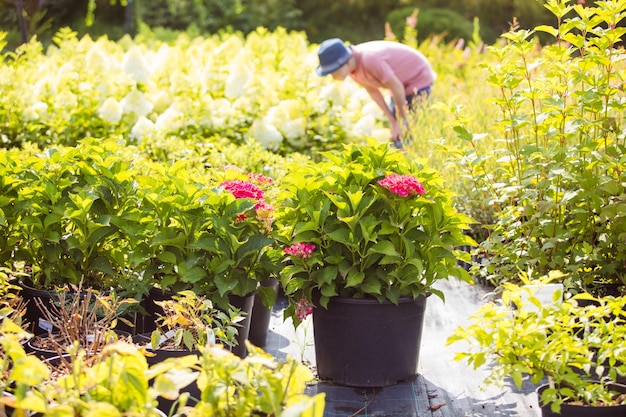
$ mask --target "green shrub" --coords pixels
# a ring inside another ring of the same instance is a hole
[[[442,39],[446,42],[461,38],[467,40],[472,39],[473,31],[474,30],[472,22],[468,20],[456,11],[448,9],[434,8],[420,8],[417,18],[417,38],[420,43],[430,37],[438,35],[445,35]],[[412,14],[415,9],[414,7],[408,7],[395,10],[388,15],[387,19],[394,33],[405,42],[409,41],[401,36],[404,32],[404,28],[406,24],[406,18]]]
[[[498,211],[492,233],[483,245],[489,254],[487,267],[480,272],[496,283],[514,279],[519,270],[531,266],[541,275],[553,269],[567,273],[565,284],[569,291],[599,291],[598,285],[626,283],[624,264],[626,257],[624,218],[626,211],[626,160],[623,156],[626,144],[621,121],[624,117],[623,65],[624,51],[617,43],[625,30],[615,25],[626,8],[624,2],[602,2],[595,7],[569,6],[564,1],[550,1],[547,7],[558,17],[571,10],[576,14],[555,27],[541,26],[532,31],[518,29],[504,35],[505,43],[490,50],[496,61],[486,66],[489,73],[487,80],[500,88],[500,96],[493,99],[499,110],[493,133],[500,144],[495,150],[473,158],[475,172],[481,172],[489,164],[493,164],[487,175],[475,176],[481,193],[491,196],[490,205]],[[555,44],[541,48],[534,35],[537,31],[546,32],[555,38]],[[458,138],[469,142],[476,135],[457,125]]]

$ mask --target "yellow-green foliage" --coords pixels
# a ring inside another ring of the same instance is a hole
[[[480,222],[473,232],[482,242],[492,230],[480,226],[500,223],[500,242],[516,242],[516,246],[498,249],[504,258],[515,252],[515,264],[525,264],[527,253],[535,262],[569,263],[571,259],[594,259],[587,265],[570,264],[569,270],[594,269],[606,261],[617,267],[623,259],[605,255],[621,245],[618,223],[597,230],[580,226],[586,218],[602,226],[621,209],[615,206],[594,218],[608,202],[620,201],[620,172],[625,172],[618,158],[623,150],[624,54],[619,42],[625,31],[619,26],[624,10],[624,0],[613,0],[585,6],[566,0],[548,0],[545,7],[554,15],[554,25],[523,31],[514,25],[496,44],[486,48],[476,33],[472,40],[446,43],[438,36],[419,43],[419,49],[430,59],[438,76],[427,104],[416,109],[406,141],[407,156],[437,170],[456,194],[458,207]],[[385,117],[363,89],[349,79],[341,83],[315,75],[317,45],[310,43],[304,33],[259,29],[245,36],[239,33],[200,37],[181,34],[165,43],[151,32],[114,42],[107,39],[78,38],[69,28],[58,32],[55,45],[44,52],[36,40],[5,56],[0,66],[0,122],[3,147],[60,144],[75,146],[84,136],[119,139],[138,148],[134,161],[180,162],[201,173],[205,168],[231,164],[277,178],[288,174],[283,157],[299,161],[318,160],[321,151],[335,150],[344,142],[364,142],[368,136],[386,142],[390,135]],[[545,260],[540,253],[556,253],[576,236],[558,237],[571,230],[583,231],[578,239],[589,245]],[[575,172],[596,178],[595,182],[571,175],[567,185],[552,175]],[[578,202],[567,207],[563,198],[576,190]],[[553,45],[543,46],[536,39],[540,35],[553,38]],[[601,241],[616,240],[597,252],[595,237]],[[593,199],[596,190],[605,190],[606,196]],[[569,216],[577,217],[579,224],[568,224]],[[516,265],[511,263],[508,276],[515,275]],[[580,195],[579,182],[589,194]]]

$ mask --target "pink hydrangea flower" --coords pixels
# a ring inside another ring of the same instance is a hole
[[[274,218],[275,207],[263,200],[255,204],[256,217],[262,224],[262,226],[265,232],[269,233],[271,230]]]
[[[391,174],[378,182],[379,184],[398,196],[404,197],[414,195],[423,195],[425,191],[423,184],[414,177],[410,175]]]
[[[224,170],[229,170],[240,171],[241,173],[242,169],[241,168],[235,165],[227,164],[220,167]]]
[[[262,190],[256,185],[246,181],[238,180],[228,180],[230,181],[225,181],[220,184],[226,190],[230,192],[237,198],[249,198],[257,200],[261,200],[264,198],[264,194]]]
[[[303,299],[300,299],[296,306],[296,315],[300,321],[304,321],[313,311],[313,307],[306,299],[302,298]]]
[[[283,250],[286,254],[299,257],[304,259],[311,258],[312,253],[315,249],[315,245],[302,242],[298,242]]]
[[[253,183],[261,185],[270,185],[274,183],[273,179],[262,174],[256,173],[250,173],[249,172],[248,177]]]

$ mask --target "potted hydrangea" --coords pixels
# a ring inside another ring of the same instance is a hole
[[[456,210],[452,194],[445,188],[443,179],[435,172],[408,160],[402,153],[389,149],[387,144],[371,143],[367,145],[346,145],[342,151],[323,154],[324,160],[305,166],[301,165],[283,180],[277,222],[281,224],[277,239],[284,245],[285,265],[281,273],[281,282],[291,302],[285,313],[298,325],[307,313],[312,311],[318,376],[342,384],[356,386],[377,386],[390,385],[415,375],[421,335],[421,326],[427,297],[433,293],[444,299],[444,294],[433,286],[438,280],[454,277],[470,281],[470,275],[459,265],[458,260],[468,261],[469,254],[455,248],[476,243],[464,233],[472,219]],[[355,322],[345,318],[346,310],[355,311]],[[402,347],[403,353],[387,351],[395,344]],[[399,331],[398,335],[387,333],[395,330]],[[411,339],[399,339],[400,335]]]
[[[226,311],[231,304],[247,315],[239,329],[238,346],[232,351],[243,357],[246,353],[244,341],[248,335],[250,323],[249,317],[253,307],[255,293],[262,292],[265,305],[272,305],[275,297],[270,291],[259,287],[259,283],[276,273],[280,263],[273,254],[281,251],[274,249],[275,241],[272,235],[274,208],[265,192],[271,188],[272,179],[257,173],[245,173],[235,167],[227,166],[207,170],[205,183],[198,184],[188,181],[190,173],[178,174],[185,179],[185,187],[176,194],[176,198],[167,200],[155,198],[154,205],[162,216],[159,223],[169,225],[157,231],[151,241],[156,253],[155,262],[158,270],[155,288],[147,305],[147,310],[157,317],[159,310],[155,303],[183,290],[190,290],[199,295],[206,296],[218,307]],[[171,194],[171,185],[165,183],[163,194]]]

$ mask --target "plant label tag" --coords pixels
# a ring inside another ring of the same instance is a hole
[[[157,346],[160,346],[173,337],[174,337],[175,333],[175,332],[171,330],[163,334],[162,334],[159,341],[158,342]]]
[[[49,322],[41,318],[39,318],[38,323],[38,327],[48,332],[51,332],[53,329],[53,325]]]
[[[215,333],[214,332],[212,328],[207,326],[206,329],[206,336],[207,336],[206,340],[208,345],[215,345],[216,341]]]

